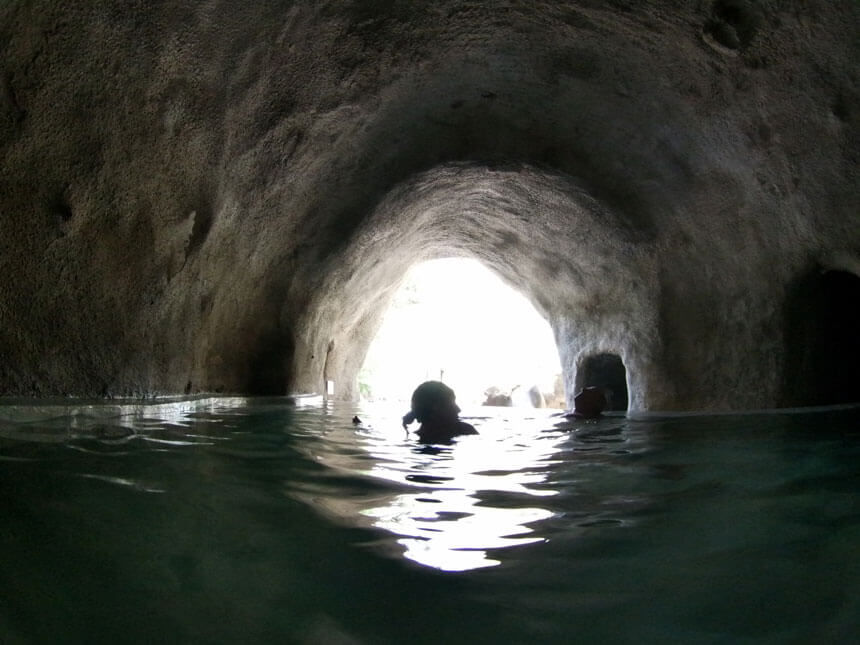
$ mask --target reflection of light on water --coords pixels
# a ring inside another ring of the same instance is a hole
[[[77,476],[84,478],[96,480],[131,488],[142,492],[151,493],[166,493],[165,489],[157,486],[145,484],[139,481],[126,478],[115,477],[103,475],[85,473]]]
[[[496,566],[504,561],[504,551],[544,542],[540,524],[555,515],[539,502],[560,493],[547,485],[547,476],[557,462],[560,444],[568,440],[568,432],[554,430],[549,410],[482,409],[481,416],[465,416],[478,427],[479,435],[459,437],[451,446],[422,446],[410,435],[405,435],[400,424],[401,407],[388,404],[365,403],[358,412],[362,422],[357,428],[349,422],[355,411],[351,409],[341,422],[319,426],[311,416],[302,427],[306,442],[296,445],[310,458],[328,468],[321,476],[302,483],[299,489],[293,482],[289,494],[338,522],[383,530],[391,537],[375,545],[396,546],[397,554],[419,564],[448,572]]]
[[[327,506],[327,511],[337,506],[341,517],[350,513],[370,520],[371,525],[395,535],[405,557],[420,564],[447,571],[459,571],[498,565],[497,550],[539,543],[544,540],[533,525],[554,516],[552,512],[534,504],[538,499],[559,494],[554,490],[540,487],[546,480],[546,470],[553,464],[557,446],[567,436],[545,431],[546,422],[514,412],[520,418],[513,425],[508,418],[513,411],[492,411],[484,419],[474,419],[481,435],[462,437],[451,446],[424,448],[410,440],[403,441],[401,434],[396,441],[385,432],[360,434],[360,453],[355,450],[317,453],[317,458],[336,468],[391,483],[396,487],[393,495],[381,497],[377,494],[358,500],[340,500]],[[383,428],[396,428],[396,417],[386,418],[385,407],[370,406],[362,416],[370,420],[374,412],[384,414],[371,424]],[[355,435],[342,437],[355,448]],[[317,490],[314,505],[321,506]],[[326,440],[339,441],[330,434]],[[352,512],[343,505],[353,504]]]
[[[385,507],[370,509],[361,513],[375,519],[374,525],[404,537],[396,541],[405,548],[404,557],[424,565],[448,571],[459,571],[498,565],[500,561],[487,557],[487,550],[523,545],[543,541],[539,536],[520,537],[534,532],[526,524],[546,519],[553,513],[539,508],[520,508],[508,509],[479,506],[480,499],[463,490],[444,489],[424,491],[416,494],[400,495]]]
[[[40,405],[19,405],[11,402],[0,406],[0,436],[41,441],[66,441],[69,434],[87,433],[108,424],[133,430],[145,431],[151,428],[159,429],[172,425],[179,427],[189,427],[196,422],[195,415],[218,415],[233,409],[240,409],[247,404],[247,399],[240,397],[189,397],[184,398],[143,401],[80,403],[69,401],[48,402]]]

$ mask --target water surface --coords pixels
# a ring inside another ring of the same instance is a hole
[[[10,401],[0,404],[0,578],[0,640],[4,643],[455,643],[459,642],[552,643],[761,643],[850,642],[860,631],[860,467],[860,410],[855,407],[736,415],[616,416],[567,424],[547,412],[481,408],[463,412],[481,433],[444,446],[421,446],[399,426],[402,410],[379,405],[317,404],[297,407],[286,399],[204,398],[145,404]]]

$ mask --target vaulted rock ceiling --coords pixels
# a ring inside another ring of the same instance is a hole
[[[620,357],[626,370],[631,409],[733,409],[857,400],[847,382],[858,379],[857,309],[860,298],[860,127],[860,5],[853,0],[476,1],[150,2],[120,0],[76,3],[9,0],[0,11],[0,393],[20,395],[141,395],[207,391],[257,393],[320,392],[325,380],[336,380],[342,397],[355,396],[354,378],[388,301],[409,266],[424,259],[455,256],[478,258],[528,297],[554,328],[570,398],[582,363],[598,353]]]

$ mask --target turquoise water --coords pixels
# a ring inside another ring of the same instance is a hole
[[[210,398],[143,405],[10,402],[0,405],[0,581],[0,641],[8,643],[848,643],[860,632],[860,408],[709,416],[615,416],[564,425],[544,411],[481,408],[463,413],[482,433],[449,446],[422,448],[399,425],[402,408],[331,404],[295,406],[285,399]]]

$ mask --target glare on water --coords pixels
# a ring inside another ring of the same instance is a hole
[[[199,398],[156,402],[6,402],[0,406],[0,541],[4,602],[0,607],[0,638],[5,642],[405,642],[571,642],[571,633],[583,642],[847,642],[859,629],[860,567],[855,548],[860,536],[858,407],[731,415],[609,415],[597,421],[566,421],[540,410],[471,408],[462,413],[480,432],[441,446],[422,446],[401,427],[399,406],[320,403],[300,406],[286,399]]]

